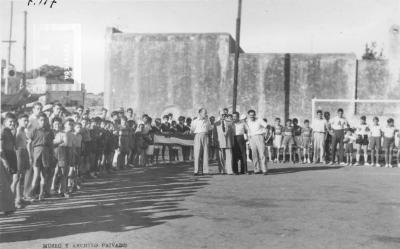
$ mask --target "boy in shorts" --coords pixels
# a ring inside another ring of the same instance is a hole
[[[280,150],[282,146],[282,136],[283,126],[279,123],[281,122],[280,118],[275,118],[275,124],[273,128],[274,129],[273,140],[273,145],[276,149],[276,154],[275,161],[273,162],[277,163],[281,161],[279,159],[280,151]]]
[[[305,120],[304,122],[304,126],[301,130],[301,146],[297,149],[303,148],[304,159],[303,163],[305,164],[306,163],[311,164],[311,157],[310,153],[312,146],[312,137],[313,131],[311,127],[310,128],[310,124],[309,120]],[[307,156],[307,160],[306,158]]]
[[[28,132],[28,149],[30,146],[33,148],[32,152],[28,150],[30,153],[30,157],[33,162],[33,168],[34,170],[31,188],[30,191],[30,196],[32,199],[33,191],[37,187],[37,183],[40,177],[40,187],[39,200],[44,200],[44,198],[46,183],[51,176],[49,173],[49,169],[51,166],[51,150],[53,146],[54,134],[50,128],[48,117],[43,113],[38,114],[38,127],[33,129],[32,131]]]
[[[67,158],[66,167],[66,173],[67,173],[66,177],[67,181],[66,180],[67,186],[67,190],[68,196],[66,196],[67,198],[72,191],[72,181],[71,180],[73,176],[74,168],[74,155],[75,157],[74,149],[73,145],[74,145],[75,134],[74,133],[74,122],[72,119],[68,119],[64,124],[64,129],[66,137]]]
[[[357,137],[355,135],[354,137],[353,130],[349,127],[348,127],[345,132],[346,132],[344,138],[343,143],[344,141],[345,149],[347,166],[351,166],[353,161],[353,145],[356,141]]]
[[[283,157],[284,163],[288,161],[286,161],[286,150],[287,148],[289,152],[289,162],[293,162],[294,164],[292,152],[292,147],[294,143],[293,134],[293,130],[292,121],[293,120],[289,119],[286,121],[286,125],[283,129],[283,138],[282,143],[283,153]]]
[[[355,166],[359,166],[360,164],[360,158],[361,150],[363,150],[364,160],[364,164],[365,166],[369,166],[368,159],[368,135],[370,131],[370,129],[366,122],[366,116],[361,116],[360,119],[360,123],[356,128],[356,133],[357,137],[356,142],[356,147],[357,151],[356,158],[356,162]]]
[[[302,162],[301,150],[302,148],[302,127],[298,125],[298,120],[299,119],[295,118],[293,120],[293,127],[294,143],[296,152],[294,153],[298,155],[298,162]],[[295,154],[293,157],[293,161],[295,161]]]
[[[16,184],[15,188],[16,198],[16,207],[21,209],[23,200],[21,194],[21,188],[23,188],[21,181],[24,182],[25,172],[30,169],[29,152],[28,153],[27,142],[26,127],[28,126],[29,120],[28,115],[24,114],[19,116],[18,121],[18,125],[16,133],[16,147],[17,165],[18,173],[13,176],[16,178]]]
[[[51,189],[52,193],[58,192],[61,197],[68,197],[66,190],[67,179],[68,169],[68,162],[69,152],[67,146],[67,141],[68,139],[65,132],[62,128],[62,120],[59,118],[54,118],[53,121],[52,126],[54,134],[53,147],[54,145],[54,153],[56,160],[56,165],[54,173],[53,178]],[[56,186],[58,182],[60,185]]]
[[[81,188],[80,185],[80,168],[82,160],[82,136],[80,133],[82,127],[81,123],[76,123],[75,122],[74,127],[73,152],[74,154],[73,166],[70,169],[70,176],[71,174],[70,180],[72,181],[71,186],[72,184],[72,192]]]
[[[383,148],[385,152],[385,167],[387,168],[391,168],[393,167],[391,163],[392,161],[392,154],[394,146],[395,138],[395,134],[398,130],[394,127],[394,120],[390,117],[387,121],[387,126],[382,129],[383,133]]]
[[[371,153],[371,164],[372,166],[381,167],[379,163],[379,161],[381,146],[382,129],[379,123],[379,118],[374,116],[373,120],[373,124],[370,128],[369,145],[370,145]]]
[[[119,152],[117,162],[117,168],[121,170],[125,168],[126,166],[126,158],[128,155],[130,150],[131,136],[131,130],[127,125],[127,119],[125,116],[121,116],[121,123],[120,128],[118,132],[118,146]]]
[[[18,183],[18,177],[17,156],[15,151],[16,145],[16,141],[15,136],[13,133],[15,129],[15,117],[12,113],[7,113],[1,131],[1,135],[0,142],[1,140],[0,154],[3,164],[8,171],[13,177],[11,186],[11,190],[15,197],[16,191],[16,187]]]
[[[267,150],[268,156],[268,160],[267,162],[273,161],[272,156],[273,141],[274,135],[274,127],[270,126],[272,125],[267,125],[266,132],[264,136],[265,140],[265,146]],[[267,119],[265,119],[264,120],[267,124]]]

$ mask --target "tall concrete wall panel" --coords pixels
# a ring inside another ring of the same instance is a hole
[[[161,35],[153,34],[132,34],[116,33],[111,36],[108,50],[106,55],[109,59],[110,63],[107,69],[111,75],[106,83],[105,90],[111,91],[107,104],[109,108],[113,109],[119,106],[132,107],[139,113],[148,113],[154,115],[160,115],[167,110],[175,110],[178,114],[191,115],[199,108],[204,107],[214,109],[219,106],[220,92],[220,86],[225,82],[229,63],[229,57],[232,47],[232,38],[227,34],[165,34]]]
[[[284,54],[246,54],[242,53],[239,58],[238,92],[237,109],[240,113],[246,113],[249,109],[253,109],[257,111],[259,117],[284,117],[284,73],[283,69],[284,63]],[[220,89],[225,93],[223,106],[231,107],[232,103],[232,94],[234,55],[231,55],[230,59],[229,76],[229,80],[224,88],[226,90]]]
[[[356,57],[352,54],[290,54],[290,74],[289,111],[290,117],[296,117],[302,119],[310,119],[312,114],[312,106],[311,101],[313,98],[326,99],[353,99],[355,94]],[[352,112],[352,105],[341,103],[318,103],[316,107],[325,111],[334,112],[340,107],[344,108],[347,113]]]
[[[359,60],[358,63],[357,86],[357,96],[359,99],[396,100],[400,100],[400,83],[399,78],[392,74],[389,61],[385,60]],[[357,104],[357,113],[361,115],[375,115],[380,116],[384,115],[400,116],[400,103],[395,104],[393,103],[364,103],[362,104]]]

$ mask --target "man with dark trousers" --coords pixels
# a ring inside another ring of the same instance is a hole
[[[343,142],[344,138],[344,131],[347,127],[348,126],[348,122],[343,116],[343,110],[344,109],[340,108],[337,111],[337,116],[331,119],[330,123],[333,134],[332,137],[332,153],[330,165],[333,165],[335,160],[336,156],[337,145],[339,144],[339,148],[338,155],[339,155],[337,163],[342,165],[346,164],[343,162],[344,144]]]
[[[245,122],[243,122],[239,119],[240,115],[239,112],[234,112],[233,115],[233,129],[234,133],[233,154],[233,171],[235,174],[239,174],[239,160],[240,162],[240,174],[246,174],[247,172],[247,164],[246,145],[247,131]]]

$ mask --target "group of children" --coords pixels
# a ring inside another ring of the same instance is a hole
[[[363,153],[364,165],[371,166],[381,167],[380,160],[380,154],[383,149],[384,157],[385,167],[392,168],[393,151],[397,147],[397,164],[400,165],[400,134],[399,130],[395,128],[393,119],[389,118],[385,126],[380,126],[378,117],[373,117],[373,125],[368,125],[366,121],[366,116],[361,116],[359,124],[352,127],[348,124],[345,130],[345,135],[343,141],[346,158],[346,165],[352,165],[357,166],[361,164],[360,158]],[[299,126],[297,118],[287,120],[285,126],[282,126],[280,118],[275,118],[275,125],[268,125],[266,129],[265,136],[266,153],[269,161],[276,162],[285,162],[287,151],[289,155],[289,161],[293,163],[299,162],[312,164],[313,142],[313,130],[310,126],[310,121],[305,119],[303,127]],[[332,131],[327,121],[326,136],[332,136]],[[370,164],[368,158],[368,150],[370,150]],[[355,161],[354,160],[354,151],[356,151]],[[297,155],[298,161],[294,160]]]
[[[174,133],[189,134],[191,118],[179,117],[178,122],[172,120],[172,114],[164,116],[162,120],[158,117],[152,125],[152,118],[145,114],[139,118],[135,117],[131,108],[124,110],[114,111],[110,114],[111,119],[107,118],[107,109],[103,108],[101,115],[90,117],[90,111],[81,106],[76,107],[71,114],[59,103],[43,107],[40,102],[33,104],[32,115],[7,113],[2,116],[1,143],[1,200],[0,211],[11,211],[17,208],[21,208],[30,203],[51,196],[58,196],[68,198],[73,193],[81,188],[81,183],[88,178],[96,178],[100,174],[135,166],[140,167],[151,165],[158,161],[159,154],[164,158],[165,153],[168,149],[169,160],[177,159],[177,154],[172,146],[154,146],[154,134],[158,132],[170,135]],[[184,160],[189,160],[190,148],[186,146],[182,149]],[[10,186],[6,186],[5,182],[10,182]]]
[[[23,113],[18,116],[9,112],[2,118],[1,141],[1,200],[0,211],[11,211],[22,207],[31,202],[55,195],[68,198],[71,194],[80,189],[83,181],[88,178],[96,178],[99,174],[134,166],[152,165],[158,162],[159,154],[164,161],[167,149],[169,160],[179,160],[177,150],[173,145],[154,145],[154,134],[159,133],[168,135],[177,134],[186,135],[190,134],[191,118],[179,117],[177,122],[173,120],[172,114],[166,115],[152,122],[152,118],[145,114],[139,118],[135,117],[131,108],[111,112],[111,119],[107,118],[107,109],[103,108],[100,116],[91,117],[89,111],[84,112],[84,106],[79,106],[70,114],[66,116],[66,110],[60,103],[44,109],[40,103],[34,103],[31,116]],[[372,125],[368,125],[364,115],[359,124],[352,128],[347,124],[343,141],[348,165],[353,164],[353,149],[356,148],[356,165],[360,165],[360,157],[363,152],[364,165],[368,165],[368,149],[371,150],[371,165],[379,166],[381,148],[385,153],[385,167],[391,167],[393,149],[397,147],[397,163],[400,159],[400,132],[394,126],[394,119],[388,119],[385,126],[379,126],[379,119],[375,117]],[[275,123],[265,128],[265,138],[266,152],[269,161],[278,162],[285,161],[288,151],[290,162],[311,163],[313,150],[315,133],[308,119],[301,128],[297,119],[288,119],[282,127],[280,118],[276,118]],[[192,155],[190,146],[181,146],[183,161],[188,161]],[[330,135],[331,131],[327,121],[326,136]],[[210,117],[211,124],[215,122],[215,117]],[[211,147],[211,159],[214,154]],[[213,147],[212,138],[209,146]],[[5,183],[11,181],[9,187]]]

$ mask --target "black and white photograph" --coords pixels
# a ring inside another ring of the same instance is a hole
[[[400,249],[400,0],[66,0],[0,0],[1,120],[0,155],[0,249],[130,248],[137,249]]]

